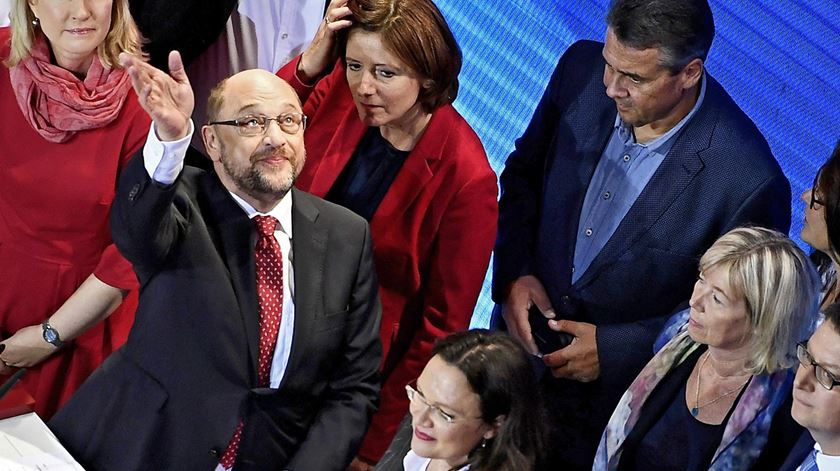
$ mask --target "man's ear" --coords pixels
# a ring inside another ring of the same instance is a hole
[[[219,162],[221,155],[221,143],[215,129],[208,125],[204,125],[201,129],[202,138],[207,154],[213,162]]]
[[[703,73],[704,67],[703,61],[699,58],[695,58],[684,67],[680,73],[682,76],[684,90],[692,88],[700,82]]]

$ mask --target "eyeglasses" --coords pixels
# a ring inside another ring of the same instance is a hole
[[[232,120],[224,121],[216,121],[208,123],[210,125],[222,125],[235,126],[239,135],[246,137],[250,137],[264,135],[268,126],[271,121],[276,121],[282,131],[292,135],[296,134],[306,126],[307,117],[301,113],[294,112],[282,114],[275,117],[270,117],[261,115],[251,116],[247,116]]]
[[[804,343],[797,343],[797,357],[802,366],[806,368],[814,367],[814,373],[818,383],[826,389],[831,391],[834,386],[840,385],[840,381],[830,372],[816,362],[808,351]]]
[[[816,196],[816,190],[818,187],[820,173],[818,173],[815,178],[811,188],[810,205],[810,209],[814,210],[816,205],[825,206],[825,201],[820,199]]]
[[[433,421],[437,422],[444,425],[450,425],[460,420],[471,419],[479,419],[482,417],[456,417],[442,410],[437,406],[430,404],[422,394],[410,385],[406,385],[405,387],[408,398],[412,405],[418,405],[430,411],[430,415]]]

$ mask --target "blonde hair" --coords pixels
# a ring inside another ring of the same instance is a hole
[[[816,271],[802,250],[781,232],[757,227],[745,227],[732,230],[720,238],[705,252],[700,261],[700,272],[720,268],[728,272],[730,286],[736,296],[742,296],[745,301],[748,321],[751,332],[748,366],[753,374],[771,373],[794,366],[796,343],[807,338],[815,323],[818,311],[819,280]]]
[[[102,64],[106,67],[119,67],[118,55],[122,52],[147,58],[146,54],[142,50],[143,38],[130,13],[128,0],[113,0],[110,29],[105,39],[97,48],[97,53]],[[28,4],[28,0],[13,0],[10,13],[11,27],[11,50],[10,55],[6,62],[7,66],[13,67],[31,55],[32,48],[37,34],[44,34],[33,27],[33,22],[36,18]]]

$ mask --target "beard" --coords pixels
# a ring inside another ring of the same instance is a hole
[[[264,195],[271,195],[281,199],[290,190],[301,171],[305,158],[305,152],[297,159],[290,156],[287,160],[291,169],[278,169],[268,172],[259,168],[259,163],[262,159],[279,153],[278,148],[268,148],[251,155],[247,164],[236,163],[233,158],[228,158],[223,144],[220,149],[222,166],[235,185],[247,194],[256,197]]]

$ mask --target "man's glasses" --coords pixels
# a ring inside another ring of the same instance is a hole
[[[808,351],[804,343],[801,342],[797,344],[797,357],[802,366],[806,368],[809,368],[813,366],[815,376],[819,384],[828,390],[832,390],[833,386],[840,385],[840,383],[834,375],[816,362]]]
[[[410,385],[406,385],[405,387],[408,398],[412,405],[417,405],[429,410],[432,420],[440,424],[447,425],[451,425],[459,420],[468,419],[478,419],[482,417],[456,417],[442,410],[437,406],[430,404],[421,393]]]
[[[270,117],[261,115],[251,116],[247,116],[232,120],[222,121],[214,121],[207,124],[212,125],[226,125],[235,127],[239,135],[246,137],[260,136],[264,135],[268,126],[271,121],[276,121],[282,131],[288,134],[296,134],[301,130],[305,128],[307,118],[304,114],[295,112],[282,114],[275,117]]]

